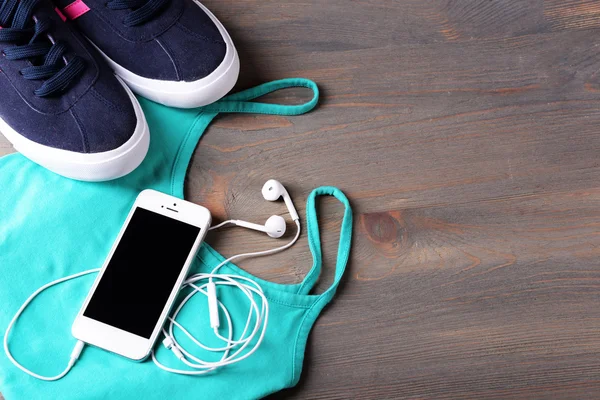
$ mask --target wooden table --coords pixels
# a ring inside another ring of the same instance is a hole
[[[299,117],[219,116],[196,151],[187,182],[187,198],[209,206],[217,220],[236,218],[259,222],[286,208],[263,200],[259,189],[268,178],[277,178],[287,186],[302,216],[307,195],[318,185],[337,185],[350,197],[355,213],[355,236],[350,267],[332,305],[327,308],[312,332],[301,382],[297,387],[272,398],[487,398],[600,398],[600,240],[600,2],[581,0],[513,1],[333,0],[323,1],[205,0],[231,33],[242,57],[240,89],[274,79],[299,76],[315,79],[323,91],[319,109]],[[293,249],[271,258],[245,261],[242,266],[264,278],[282,283],[297,283],[312,266],[305,235]],[[342,209],[333,200],[320,203],[327,267],[317,290],[322,291],[331,282]],[[233,229],[208,239],[225,255],[275,246],[266,236]],[[298,88],[267,99],[291,103],[307,100],[309,92]],[[1,154],[12,151],[6,141],[0,140]]]

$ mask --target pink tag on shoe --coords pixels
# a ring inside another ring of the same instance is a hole
[[[91,9],[81,0],[75,0],[74,2],[62,9],[62,14],[70,20],[74,20],[87,13]]]

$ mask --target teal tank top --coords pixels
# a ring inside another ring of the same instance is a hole
[[[101,266],[138,193],[144,189],[150,188],[183,198],[185,175],[194,150],[204,131],[216,115],[223,112],[295,115],[307,112],[318,103],[318,88],[313,82],[305,79],[288,79],[269,83],[226,97],[214,104],[193,110],[173,109],[140,99],[151,130],[151,145],[147,157],[140,167],[128,176],[111,182],[91,183],[70,180],[49,172],[16,153],[0,158],[0,332],[2,337],[11,318],[26,298],[43,284],[80,271]],[[333,297],[349,257],[352,229],[352,213],[347,199],[341,191],[331,186],[314,189],[308,198],[306,221],[309,244],[313,257],[313,267],[301,283],[290,285],[276,284],[256,278],[232,264],[226,265],[221,271],[250,277],[263,287],[270,306],[269,322],[263,343],[257,351],[247,359],[204,376],[187,376],[171,374],[157,368],[151,361],[136,363],[93,347],[86,347],[77,363],[67,376],[56,382],[39,381],[25,374],[12,365],[4,354],[0,354],[0,390],[7,399],[128,399],[185,399],[196,398],[241,399],[259,398],[296,384],[299,380],[308,333],[321,311]],[[39,374],[50,376],[63,370],[75,341],[70,333],[72,323],[95,278],[93,274],[52,287],[38,296],[22,315],[9,337],[10,351],[20,363]],[[334,196],[345,206],[334,281],[331,287],[320,295],[309,294],[320,274],[322,262],[319,232],[315,204],[316,197],[324,195]],[[179,321],[210,346],[210,334],[205,300],[196,295],[181,312]],[[310,88],[315,96],[308,103],[299,105],[276,105],[250,101],[275,90],[297,86]],[[208,272],[225,258],[205,243],[196,257],[191,273]],[[228,304],[235,326],[244,326],[248,303],[235,304],[235,290],[218,294]],[[185,368],[174,356],[157,342],[156,357],[167,366]],[[185,345],[189,345],[184,334],[176,336]]]

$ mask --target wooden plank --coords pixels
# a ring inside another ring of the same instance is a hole
[[[298,117],[219,116],[197,148],[186,183],[186,197],[209,207],[217,219],[238,218],[260,222],[286,208],[264,201],[259,191],[266,178],[278,178],[288,187],[302,216],[306,198],[313,188],[325,184],[341,187],[352,201],[357,221],[350,268],[336,299],[319,320],[311,336],[301,382],[296,388],[277,394],[273,398],[537,398],[600,398],[600,340],[599,283],[600,187],[598,183],[600,144],[600,52],[597,40],[600,17],[598,2],[585,0],[483,1],[362,0],[288,1],[241,0],[234,2],[204,2],[229,29],[240,52],[243,67],[238,89],[284,77],[303,76],[319,82],[323,101],[313,113]],[[269,258],[243,261],[243,267],[264,278],[282,283],[297,283],[311,267],[305,234],[290,251]],[[331,281],[342,209],[332,200],[320,202],[327,267],[316,291],[323,291]],[[209,235],[209,242],[225,255],[271,247],[276,243],[265,236],[235,229]],[[267,101],[295,103],[308,99],[307,90],[295,89],[267,97]],[[10,151],[0,138],[0,155]]]

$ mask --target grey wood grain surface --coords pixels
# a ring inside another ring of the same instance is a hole
[[[293,117],[219,115],[198,146],[186,182],[187,199],[209,206],[216,221],[232,217],[259,222],[286,208],[263,200],[259,189],[268,178],[277,178],[287,186],[302,216],[307,195],[318,185],[336,185],[346,192],[355,210],[355,237],[349,269],[337,296],[313,328],[300,384],[272,398],[338,399],[429,398],[600,398],[600,268],[597,261],[600,254],[600,73],[600,2],[583,0],[507,1],[338,0],[324,1],[205,0],[205,4],[222,20],[236,43],[243,63],[238,89],[275,79],[300,76],[315,80],[323,91],[320,106],[308,115]],[[294,248],[271,258],[244,261],[241,266],[263,278],[282,283],[299,282],[312,265],[305,234]],[[320,203],[327,266],[317,290],[322,292],[331,282],[342,210],[333,200]],[[230,229],[207,240],[225,255],[275,246],[266,236]],[[307,100],[309,92],[295,88],[267,99],[290,103]],[[0,155],[12,151],[6,141],[0,138]]]

